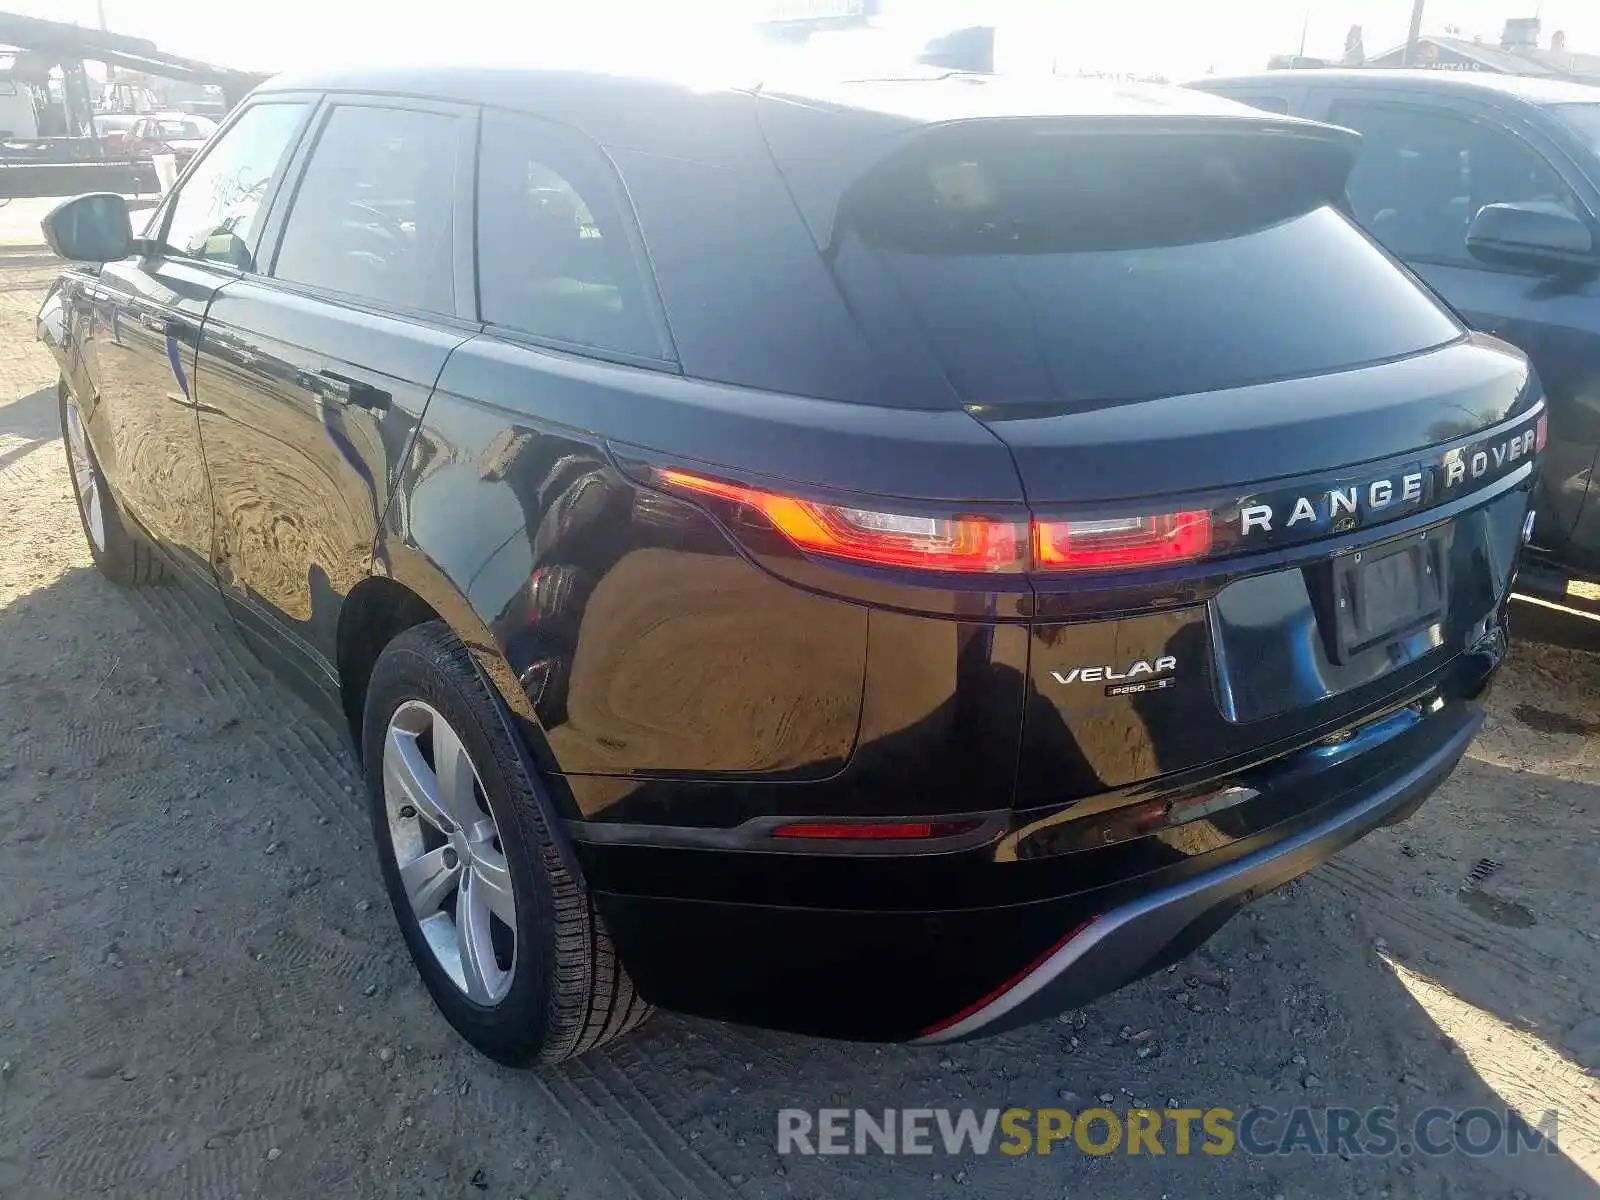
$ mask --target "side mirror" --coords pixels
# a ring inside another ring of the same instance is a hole
[[[50,211],[40,223],[48,247],[60,257],[77,261],[103,263],[128,257],[134,250],[129,211],[122,197],[113,193],[91,193],[67,200]]]
[[[1554,274],[1595,266],[1592,235],[1587,225],[1561,206],[1547,201],[1490,204],[1481,208],[1471,223],[1466,238],[1467,249],[1473,257],[1487,264]]]

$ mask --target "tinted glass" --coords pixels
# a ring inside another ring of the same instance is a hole
[[[1335,105],[1329,119],[1363,134],[1360,156],[1347,184],[1351,212],[1374,236],[1398,256],[1410,260],[1478,265],[1466,251],[1465,236],[1472,219],[1485,204],[1537,200],[1552,202],[1577,213],[1577,204],[1569,189],[1545,161],[1506,132],[1447,113],[1370,104],[1344,103]]]
[[[342,106],[333,110],[316,143],[290,209],[273,273],[277,277],[399,307],[449,314],[454,312],[453,247],[455,168],[459,138],[457,118],[438,113],[389,108]]]
[[[564,343],[653,357],[662,355],[644,299],[645,289],[603,163],[570,135],[537,125],[486,116],[482,132],[478,215],[480,304],[484,321]]]
[[[1295,146],[1272,139],[1208,141],[1191,136],[1180,139],[1057,139],[919,158],[902,165],[847,203],[838,267],[859,311],[884,334],[900,325],[903,305],[953,384],[970,404],[1050,402],[1084,408],[1133,399],[1220,389],[1391,358],[1447,342],[1460,334],[1456,324],[1338,212],[1306,195],[1297,182],[1333,168],[1325,161],[1295,161]]]
[[[1581,139],[1594,154],[1600,155],[1600,103],[1582,103],[1578,104],[1562,104],[1551,106],[1550,111]]]
[[[270,182],[287,153],[294,134],[307,110],[304,104],[270,103],[253,106],[208,148],[179,190],[165,237],[169,250],[184,256],[226,263],[247,270],[253,270],[257,219]]]

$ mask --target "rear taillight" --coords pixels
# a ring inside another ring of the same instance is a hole
[[[655,468],[655,479],[671,489],[712,497],[756,510],[795,546],[812,553],[874,565],[963,572],[1061,572],[1161,566],[1196,559],[1208,553],[1212,545],[1210,514],[1204,510],[1093,520],[1033,520],[1031,524],[973,516],[938,517],[897,513],[812,501],[674,469]]]
[[[1019,572],[1026,566],[1027,531],[1024,525],[978,517],[937,518],[826,504],[725,482],[674,469],[656,469],[657,479],[672,488],[711,496],[755,509],[796,546],[813,553],[876,565],[965,572]]]
[[[1545,448],[1548,436],[1548,411],[1541,413],[1536,422],[1535,445],[1536,454],[1542,452]]]
[[[1199,510],[1156,515],[1092,520],[1049,521],[1036,520],[1033,524],[1033,560],[1039,571],[1086,570],[1152,566],[1191,560],[1208,553],[1211,547],[1211,524],[1209,511]]]

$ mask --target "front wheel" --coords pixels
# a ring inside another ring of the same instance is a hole
[[[593,1048],[637,1026],[650,1012],[622,967],[587,894],[567,870],[546,826],[534,789],[487,686],[460,640],[440,621],[408,629],[383,649],[369,682],[363,722],[363,755],[371,819],[386,887],[413,961],[441,1012],[465,1039],[488,1056],[508,1065],[559,1061]]]
[[[63,381],[58,387],[60,417],[76,505],[93,560],[100,571],[114,582],[126,586],[160,582],[163,577],[161,561],[152,546],[126,529],[89,442],[82,412]]]

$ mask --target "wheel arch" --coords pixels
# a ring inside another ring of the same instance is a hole
[[[361,753],[361,728],[368,683],[382,648],[407,629],[439,618],[439,614],[417,593],[388,577],[374,575],[359,582],[340,606],[336,638],[336,660],[341,704],[358,758]]]
[[[569,872],[581,882],[584,875],[564,822],[577,807],[561,776],[540,767],[542,732],[532,708],[486,623],[452,580],[419,550],[392,543],[379,560],[389,571],[362,579],[343,601],[338,622],[336,654],[341,703],[359,761],[368,680],[384,647],[407,629],[431,621],[443,621],[460,639],[489,686],[510,740],[534,786],[544,821]]]

